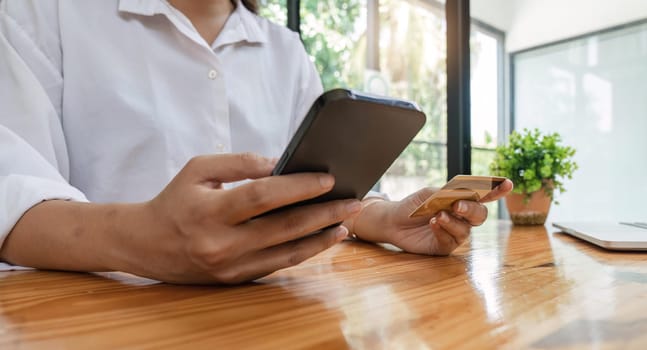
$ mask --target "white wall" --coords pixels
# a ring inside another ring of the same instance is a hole
[[[512,52],[571,37],[630,22],[647,18],[647,0],[471,0],[471,15],[506,32],[506,51]]]
[[[492,26],[500,30],[505,31],[509,30],[514,13],[514,9],[513,6],[514,0],[470,0],[470,7],[471,17],[475,18]]]

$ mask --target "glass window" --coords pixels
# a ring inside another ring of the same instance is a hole
[[[561,204],[551,210],[548,220],[617,220],[638,221],[647,219],[643,197],[647,196],[647,163],[646,159],[647,147],[647,100],[645,94],[647,85],[647,24],[641,24],[572,40],[562,43],[518,53],[513,56],[514,82],[514,125],[517,130],[536,127],[545,132],[558,132],[562,135],[564,143],[577,149],[575,159],[580,168],[575,172],[573,180],[564,181],[567,192],[555,197]]]
[[[346,87],[415,101],[427,115],[427,124],[380,181],[380,190],[386,193],[393,199],[400,199],[420,187],[430,185],[440,185],[446,181],[446,124],[445,21],[442,8],[432,2],[387,0],[379,1],[321,1],[307,0],[301,2],[301,25],[302,37],[307,50],[312,57],[321,75],[325,88]],[[369,26],[369,22],[378,24]]]
[[[500,65],[502,46],[502,34],[497,34],[473,25],[471,35],[470,49],[471,77],[471,136],[472,156],[471,167],[473,175],[490,175],[489,166],[495,155],[494,149],[497,145],[498,135],[498,127],[501,120],[501,98]],[[489,215],[495,219],[498,215],[498,207],[496,203],[488,204]]]
[[[261,0],[259,5],[259,14],[264,17],[278,24],[287,25],[287,0]]]
[[[306,0],[301,2],[301,34],[306,50],[312,58],[319,73],[325,90],[340,87],[359,89],[363,87],[363,76],[366,57],[366,1],[359,0],[337,1],[324,1]]]
[[[395,201],[424,186],[441,186],[447,179],[447,149],[446,145],[447,125],[446,90],[446,26],[443,0],[301,0],[300,4],[301,34],[304,45],[319,72],[325,89],[344,87],[415,101],[427,115],[427,124],[383,177],[378,186]],[[499,48],[502,39],[477,29],[472,32],[473,93],[472,104],[473,174],[485,174],[496,144],[499,109]],[[268,0],[262,2],[261,14],[278,23],[285,23],[287,18],[286,1]]]
[[[489,164],[492,160],[497,142],[497,134],[499,119],[499,72],[498,68],[499,62],[499,42],[497,38],[475,28],[472,32],[471,41],[471,127],[472,157],[471,169],[474,175],[489,175]]]

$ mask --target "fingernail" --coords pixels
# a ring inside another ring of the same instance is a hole
[[[334,178],[330,175],[321,175],[319,178],[321,186],[324,188],[331,188],[334,184]]]
[[[360,201],[359,201],[356,200],[346,204],[346,211],[349,213],[355,213],[359,212],[362,208],[362,205]]]
[[[449,218],[447,213],[445,212],[441,212],[439,215],[439,220],[441,223],[445,223],[445,224],[449,222]]]
[[[436,223],[437,225],[437,221],[436,217],[432,217],[430,221],[430,223],[435,225]]]
[[[457,208],[457,212],[459,213],[463,213],[467,212],[467,206],[465,202],[461,201],[459,201]]]
[[[341,240],[347,237],[348,235],[348,229],[345,227],[341,225],[335,229],[335,235],[336,239]]]

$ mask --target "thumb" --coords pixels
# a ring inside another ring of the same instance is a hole
[[[406,198],[407,201],[411,203],[414,207],[417,207],[430,197],[432,195],[439,190],[437,189],[439,188],[425,187],[412,194]]]
[[[264,177],[271,175],[272,170],[276,163],[276,159],[269,159],[253,153],[240,153],[236,154],[203,155],[192,158],[185,167],[189,177],[196,182],[213,181],[223,183],[238,181],[248,179],[254,179]]]

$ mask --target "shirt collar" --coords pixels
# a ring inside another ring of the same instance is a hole
[[[214,48],[243,41],[250,43],[263,43],[267,41],[267,36],[260,27],[258,17],[247,9],[240,1],[237,1],[237,5],[235,10],[230,16],[222,31],[214,43]]]
[[[130,13],[145,16],[153,16],[159,14],[165,14],[165,5],[159,0],[120,0],[118,6],[119,12]]]
[[[267,35],[260,27],[258,17],[247,9],[240,1],[237,1],[237,6],[228,19],[221,33],[213,44],[213,49],[226,45],[243,41],[251,43],[265,43],[267,40]],[[119,0],[119,11],[129,13],[145,16],[153,16],[159,14],[168,15],[168,4],[163,0]]]

